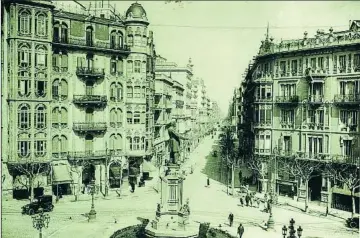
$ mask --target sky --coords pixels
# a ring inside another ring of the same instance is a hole
[[[156,53],[180,65],[186,65],[190,56],[194,65],[194,76],[203,79],[207,87],[208,94],[211,99],[217,101],[223,112],[226,112],[235,87],[239,87],[244,72],[250,60],[257,54],[261,42],[265,37],[267,24],[269,24],[269,33],[278,41],[285,39],[302,38],[305,30],[311,38],[316,33],[317,29],[323,29],[327,32],[331,25],[335,30],[346,30],[349,26],[349,20],[360,20],[360,1],[279,1],[275,2],[265,1],[186,1],[179,3],[165,3],[165,1],[137,1],[145,8],[150,25],[150,30],[154,31]],[[131,4],[131,1],[112,1],[119,13],[124,13]]]

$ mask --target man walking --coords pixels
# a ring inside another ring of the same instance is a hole
[[[210,185],[210,180],[208,176],[207,178],[207,187],[211,186]]]
[[[244,228],[241,223],[238,228],[238,231],[237,232],[239,236],[239,238],[242,238],[244,232]]]
[[[231,211],[228,218],[229,222],[229,226],[232,227],[234,216]]]

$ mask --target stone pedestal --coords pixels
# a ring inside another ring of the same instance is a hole
[[[195,223],[189,219],[190,212],[189,201],[184,202],[183,195],[183,182],[184,178],[180,171],[180,166],[176,165],[169,165],[167,171],[160,176],[161,182],[160,190],[161,198],[157,208],[155,220],[153,220],[146,226],[145,231],[147,237],[168,238],[174,237],[181,238],[194,238],[198,236],[199,230],[199,224]]]

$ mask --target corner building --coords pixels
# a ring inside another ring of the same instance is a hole
[[[269,161],[275,158],[279,161],[296,157],[324,162],[340,161],[359,166],[360,154],[360,69],[360,26],[359,21],[351,21],[349,29],[337,32],[330,28],[328,32],[319,29],[315,36],[311,38],[306,31],[302,39],[286,40],[276,44],[273,39],[268,37],[262,42],[259,53],[250,64],[240,90],[242,94],[239,105],[240,111],[239,137],[243,138],[243,144],[253,149],[253,156]],[[322,204],[331,203],[332,207],[342,209],[350,209],[351,205],[350,191],[343,185],[331,180],[323,173],[314,171],[314,176],[307,185],[302,181],[276,169],[280,164],[275,165],[275,176],[269,178],[270,183],[278,194],[304,199],[307,193],[310,201],[317,201]],[[358,189],[355,193],[357,205],[360,197]],[[263,190],[267,186],[267,182],[263,180]]]
[[[103,193],[107,194],[112,189],[119,189],[125,177],[135,181],[141,172],[146,172],[141,164],[152,157],[153,127],[154,60],[155,55],[154,50],[153,33],[147,29],[149,24],[145,10],[138,2],[131,5],[123,17],[109,4],[86,8],[79,3],[75,3],[77,11],[56,7],[49,1],[4,1],[2,25],[2,67],[2,111],[4,116],[2,120],[2,156],[3,164],[8,170],[4,191],[9,193],[26,188],[14,182],[22,175],[15,171],[19,163],[50,163],[51,172],[38,177],[41,183],[36,183],[49,195],[51,188],[55,194],[60,187],[64,194],[75,194],[79,192],[82,185],[88,185],[92,179]]]

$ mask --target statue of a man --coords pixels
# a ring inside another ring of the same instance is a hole
[[[176,131],[176,123],[177,122],[173,121],[166,126],[168,131],[169,137],[169,145],[170,159],[170,163],[173,164],[177,164],[180,156],[180,139],[184,140],[188,140],[188,138],[181,135]]]

